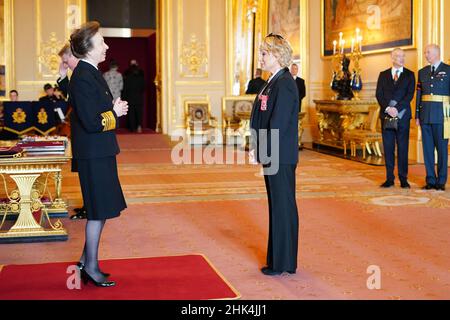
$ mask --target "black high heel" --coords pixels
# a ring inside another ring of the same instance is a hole
[[[83,269],[79,272],[81,272],[81,279],[82,279],[84,284],[87,284],[89,281],[93,283],[95,286],[100,287],[111,287],[116,285],[117,284],[113,281],[108,281],[98,282],[91,277],[86,271],[87,270]]]
[[[79,262],[78,261],[77,266],[81,272],[85,267],[85,265],[83,263]],[[112,274],[106,273],[104,273],[100,271],[104,277],[108,277]]]

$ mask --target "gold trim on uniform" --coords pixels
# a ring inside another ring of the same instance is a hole
[[[449,96],[437,95],[424,95],[421,97],[421,101],[424,102],[441,102],[446,103],[450,102],[450,98]]]
[[[450,96],[438,95],[423,95],[421,99],[422,102],[441,102],[443,106],[444,122],[444,139],[449,139],[450,137]]]
[[[102,118],[102,121],[103,131],[108,131],[116,129],[116,120],[114,115],[112,111],[108,111],[101,114]]]

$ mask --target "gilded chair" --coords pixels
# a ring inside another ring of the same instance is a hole
[[[380,142],[382,142],[382,134],[377,131],[377,125],[379,117],[380,108],[377,106],[370,106],[369,109],[369,113],[363,125],[360,129],[349,130],[344,132],[343,137],[343,141],[344,155],[348,154],[347,153],[347,147],[350,143],[351,155],[352,157],[356,157],[356,148],[358,145],[361,147],[363,154],[363,159],[366,159],[366,150],[371,156],[373,151],[374,155],[379,157],[383,156],[382,155],[380,147]]]
[[[216,118],[212,117],[211,114],[210,104],[209,101],[185,101],[185,109],[186,133],[188,140],[189,144],[201,144],[216,143],[215,138],[217,137],[216,130],[217,126],[217,122]]]

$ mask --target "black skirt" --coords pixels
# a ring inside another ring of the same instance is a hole
[[[121,211],[127,207],[118,176],[116,157],[111,157],[92,159],[76,159],[83,198],[88,220],[102,220],[115,218],[120,216]]]

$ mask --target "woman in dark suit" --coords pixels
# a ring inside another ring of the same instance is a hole
[[[251,117],[252,140],[250,150],[250,159],[263,165],[269,208],[269,230],[267,260],[267,265],[260,270],[266,275],[278,275],[284,272],[295,273],[297,268],[298,230],[299,226],[296,199],[296,180],[295,175],[298,159],[298,125],[299,99],[297,86],[287,67],[292,63],[292,50],[288,42],[279,35],[270,34],[265,39],[260,48],[260,63],[263,70],[269,71],[272,75],[263,87],[255,100]]]
[[[73,158],[77,160],[80,183],[88,220],[86,225],[85,242],[83,253],[78,265],[85,283],[90,282],[98,286],[105,287],[115,286],[115,282],[107,279],[109,275],[101,272],[98,262],[98,250],[101,234],[106,220],[117,217],[126,206],[118,176],[116,156],[119,152],[115,131],[119,117],[126,115],[128,108],[127,102],[118,99],[114,101],[107,84],[97,66],[104,61],[108,47],[99,31],[100,24],[96,22],[88,22],[72,33],[70,40],[72,53],[80,60],[73,73],[69,86],[69,92],[73,108],[71,115],[71,126],[73,141]]]

